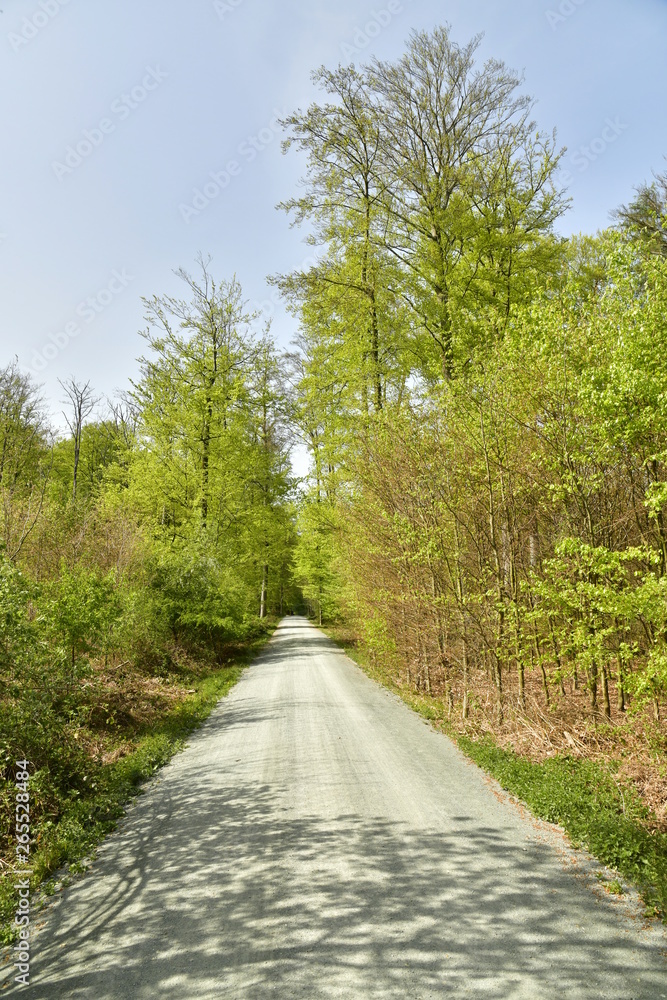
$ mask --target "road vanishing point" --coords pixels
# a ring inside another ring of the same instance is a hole
[[[306,619],[293,617],[282,622],[269,644],[182,752],[160,771],[97,853],[91,870],[53,898],[36,918],[38,926],[31,940],[31,984],[22,988],[13,984],[14,969],[4,969],[6,992],[43,1000],[216,1000],[442,998],[483,998],[489,1000],[660,1000],[667,995],[666,935],[660,924],[643,922],[630,904],[610,898],[597,886],[590,858],[569,848],[560,831],[537,821],[403,703],[373,682]]]

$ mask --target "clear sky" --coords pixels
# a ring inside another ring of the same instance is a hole
[[[294,193],[303,165],[295,155],[282,156],[274,118],[314,99],[309,72],[319,65],[399,56],[410,30],[450,22],[454,39],[463,43],[483,31],[482,56],[495,56],[525,74],[525,90],[538,99],[535,114],[540,128],[557,128],[559,143],[567,146],[566,165],[573,207],[561,224],[561,232],[594,231],[608,224],[610,210],[632,196],[634,186],[665,167],[667,148],[667,0],[247,0],[2,0],[0,19],[0,79],[3,150],[0,213],[1,365],[17,355],[22,366],[35,369],[54,416],[60,409],[59,377],[89,378],[100,396],[126,387],[143,344],[136,333],[144,326],[141,296],[179,291],[173,268],[191,266],[198,251],[212,254],[215,274],[238,277],[249,300],[273,315],[276,340],[287,347],[294,332],[293,322],[272,299],[266,275],[298,266],[310,252],[274,205]]]

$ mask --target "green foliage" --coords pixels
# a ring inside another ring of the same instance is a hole
[[[54,661],[69,665],[74,677],[78,661],[83,655],[92,656],[104,650],[109,651],[113,648],[113,632],[121,617],[122,607],[117,594],[116,581],[113,574],[100,575],[97,571],[78,566],[71,570],[63,564],[58,578],[45,587],[40,604],[41,615],[37,623],[51,647]]]
[[[497,779],[502,787],[525,802],[538,817],[563,826],[575,844],[584,846],[601,861],[638,885],[647,905],[663,915],[667,915],[667,834],[649,831],[646,826],[647,812],[631,789],[620,787],[615,779],[613,768],[585,759],[557,756],[540,763],[533,762],[510,751],[499,748],[491,739],[477,740],[459,735],[456,740],[467,755]]]
[[[377,614],[367,617],[364,621],[362,631],[362,635],[364,643],[373,656],[390,657],[396,652],[396,648],[395,643],[387,626],[381,615]]]
[[[148,350],[132,395],[112,404],[100,419],[92,389],[71,379],[64,383],[70,436],[49,445],[50,434],[31,380],[12,365],[0,373],[0,802],[4,821],[0,828],[0,861],[13,864],[13,767],[18,758],[30,761],[33,888],[63,864],[81,860],[115,823],[129,795],[176,750],[238,676],[238,667],[222,667],[231,657],[240,662],[239,643],[249,652],[266,638],[273,617],[296,596],[292,573],[295,527],[287,425],[291,411],[284,361],[266,334],[254,333],[237,281],[215,282],[201,259],[201,280],[179,272],[188,287],[189,300],[155,297],[148,301]],[[0,879],[0,910],[7,919],[13,907],[10,879]],[[184,697],[190,684],[196,694]]]
[[[308,380],[311,361],[304,361],[303,407],[317,416],[313,445],[313,495],[326,500],[327,545],[319,544],[320,534],[308,530],[310,557],[300,563],[308,592],[328,575],[341,607],[355,608],[362,633],[366,622],[381,620],[388,639],[419,686],[430,687],[429,662],[464,702],[471,670],[490,669],[499,718],[507,690],[524,707],[526,669],[540,667],[546,700],[554,683],[565,697],[564,682],[585,673],[593,717],[611,717],[610,689],[614,684],[621,709],[640,713],[650,704],[656,720],[667,693],[665,670],[667,529],[661,502],[667,481],[665,385],[667,278],[664,259],[644,259],[616,233],[571,246],[571,264],[555,289],[537,290],[532,305],[517,309],[503,339],[478,346],[466,367],[436,387],[415,385],[400,404],[358,422],[352,434],[328,405],[317,408]]]
[[[633,240],[639,239],[649,252],[667,257],[667,172],[655,175],[655,179],[651,184],[643,183],[636,188],[636,196],[629,205],[621,206],[615,214],[620,228]]]
[[[444,27],[412,34],[402,59],[316,73],[321,99],[285,118],[285,147],[305,154],[306,170],[300,194],[282,205],[297,226],[306,223],[318,258],[276,281],[301,324],[292,374],[297,387],[294,414],[312,456],[311,473],[301,501],[295,562],[298,580],[315,616],[347,618],[376,664],[383,660],[419,698],[443,692],[449,713],[484,714],[486,726],[510,726],[518,712],[573,732],[624,721],[641,740],[650,726],[661,727],[667,695],[667,261],[664,251],[665,179],[639,189],[637,199],[619,214],[620,229],[561,241],[553,227],[566,202],[554,179],[560,155],[553,136],[537,134],[519,80],[499,61],[475,65],[479,39],[460,47]],[[535,806],[574,823],[579,802],[591,843],[636,879],[643,851],[658,868],[650,837],[635,817],[617,816],[613,781],[600,780],[598,809],[582,764],[545,765],[535,789],[562,789]]]
[[[35,642],[35,636],[30,617],[30,600],[34,589],[21,571],[3,555],[0,559],[0,662],[4,676],[12,673],[16,663],[24,663],[31,657]]]
[[[335,620],[341,614],[340,591],[340,581],[335,570],[336,546],[336,509],[322,497],[311,494],[302,498],[297,525],[298,538],[295,554],[295,575],[301,586],[301,590],[309,605],[311,612],[321,625],[324,621]]]
[[[241,581],[209,555],[192,549],[174,550],[160,551],[151,574],[151,586],[165,620],[177,639],[191,643],[209,644],[214,648],[231,639],[247,638],[253,627],[253,617],[249,614],[247,593]]]
[[[380,411],[392,400],[400,399],[412,370],[428,382],[450,376],[480,344],[492,343],[507,326],[517,306],[530,300],[536,281],[559,274],[564,246],[553,234],[553,224],[567,204],[554,179],[560,156],[553,136],[539,134],[530,118],[531,99],[519,92],[520,80],[498,60],[475,66],[479,38],[459,47],[443,25],[430,32],[414,32],[401,59],[360,68],[321,69],[313,76],[326,98],[285,118],[285,150],[295,147],[307,156],[306,193],[283,204],[297,225],[312,223],[309,241],[324,248],[321,258],[309,268],[275,279],[302,320],[304,338],[320,363],[307,374],[340,395],[348,419]]]
[[[245,628],[250,617],[280,608],[289,579],[293,541],[292,490],[285,425],[290,413],[283,362],[266,335],[257,338],[250,327],[256,317],[246,311],[238,281],[216,283],[202,259],[197,280],[184,271],[178,272],[191,293],[190,301],[158,296],[146,302],[149,327],[145,335],[151,352],[141,360],[141,374],[132,391],[138,409],[140,446],[133,451],[129,468],[129,499],[154,538],[172,627],[223,633]],[[173,611],[181,593],[187,604],[180,613]]]

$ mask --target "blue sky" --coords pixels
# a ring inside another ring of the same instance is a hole
[[[272,298],[265,276],[300,265],[310,251],[274,205],[294,192],[303,166],[296,155],[281,155],[275,118],[315,98],[309,72],[319,65],[399,56],[410,31],[449,22],[457,42],[484,31],[481,55],[498,57],[525,74],[525,89],[538,100],[535,113],[540,128],[557,128],[559,143],[568,147],[565,162],[573,207],[560,225],[561,232],[594,231],[608,224],[610,210],[632,196],[633,187],[667,165],[667,88],[667,3],[663,0],[335,0],[4,0],[0,17],[0,68],[2,137],[0,223],[1,365],[17,355],[22,366],[34,369],[54,416],[60,410],[59,378],[89,379],[100,396],[126,387],[144,343],[136,335],[144,325],[141,297],[180,289],[172,269],[191,266],[198,251],[212,254],[215,274],[238,277],[249,300],[273,317],[276,340],[287,347],[294,332],[293,321]]]

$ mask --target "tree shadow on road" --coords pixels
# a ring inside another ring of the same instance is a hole
[[[658,998],[667,991],[658,954],[648,938],[638,956],[638,934],[630,938],[610,906],[583,889],[575,893],[571,874],[554,867],[552,849],[538,843],[516,845],[502,832],[456,816],[450,832],[419,831],[400,823],[348,814],[330,820],[315,816],[296,818],[284,810],[281,789],[264,785],[200,787],[195,769],[183,769],[149,808],[133,810],[121,831],[105,844],[93,873],[66,892],[35,943],[34,984],[22,995],[43,998],[123,998],[179,1000],[194,998],[361,998],[482,997],[494,998]]]

